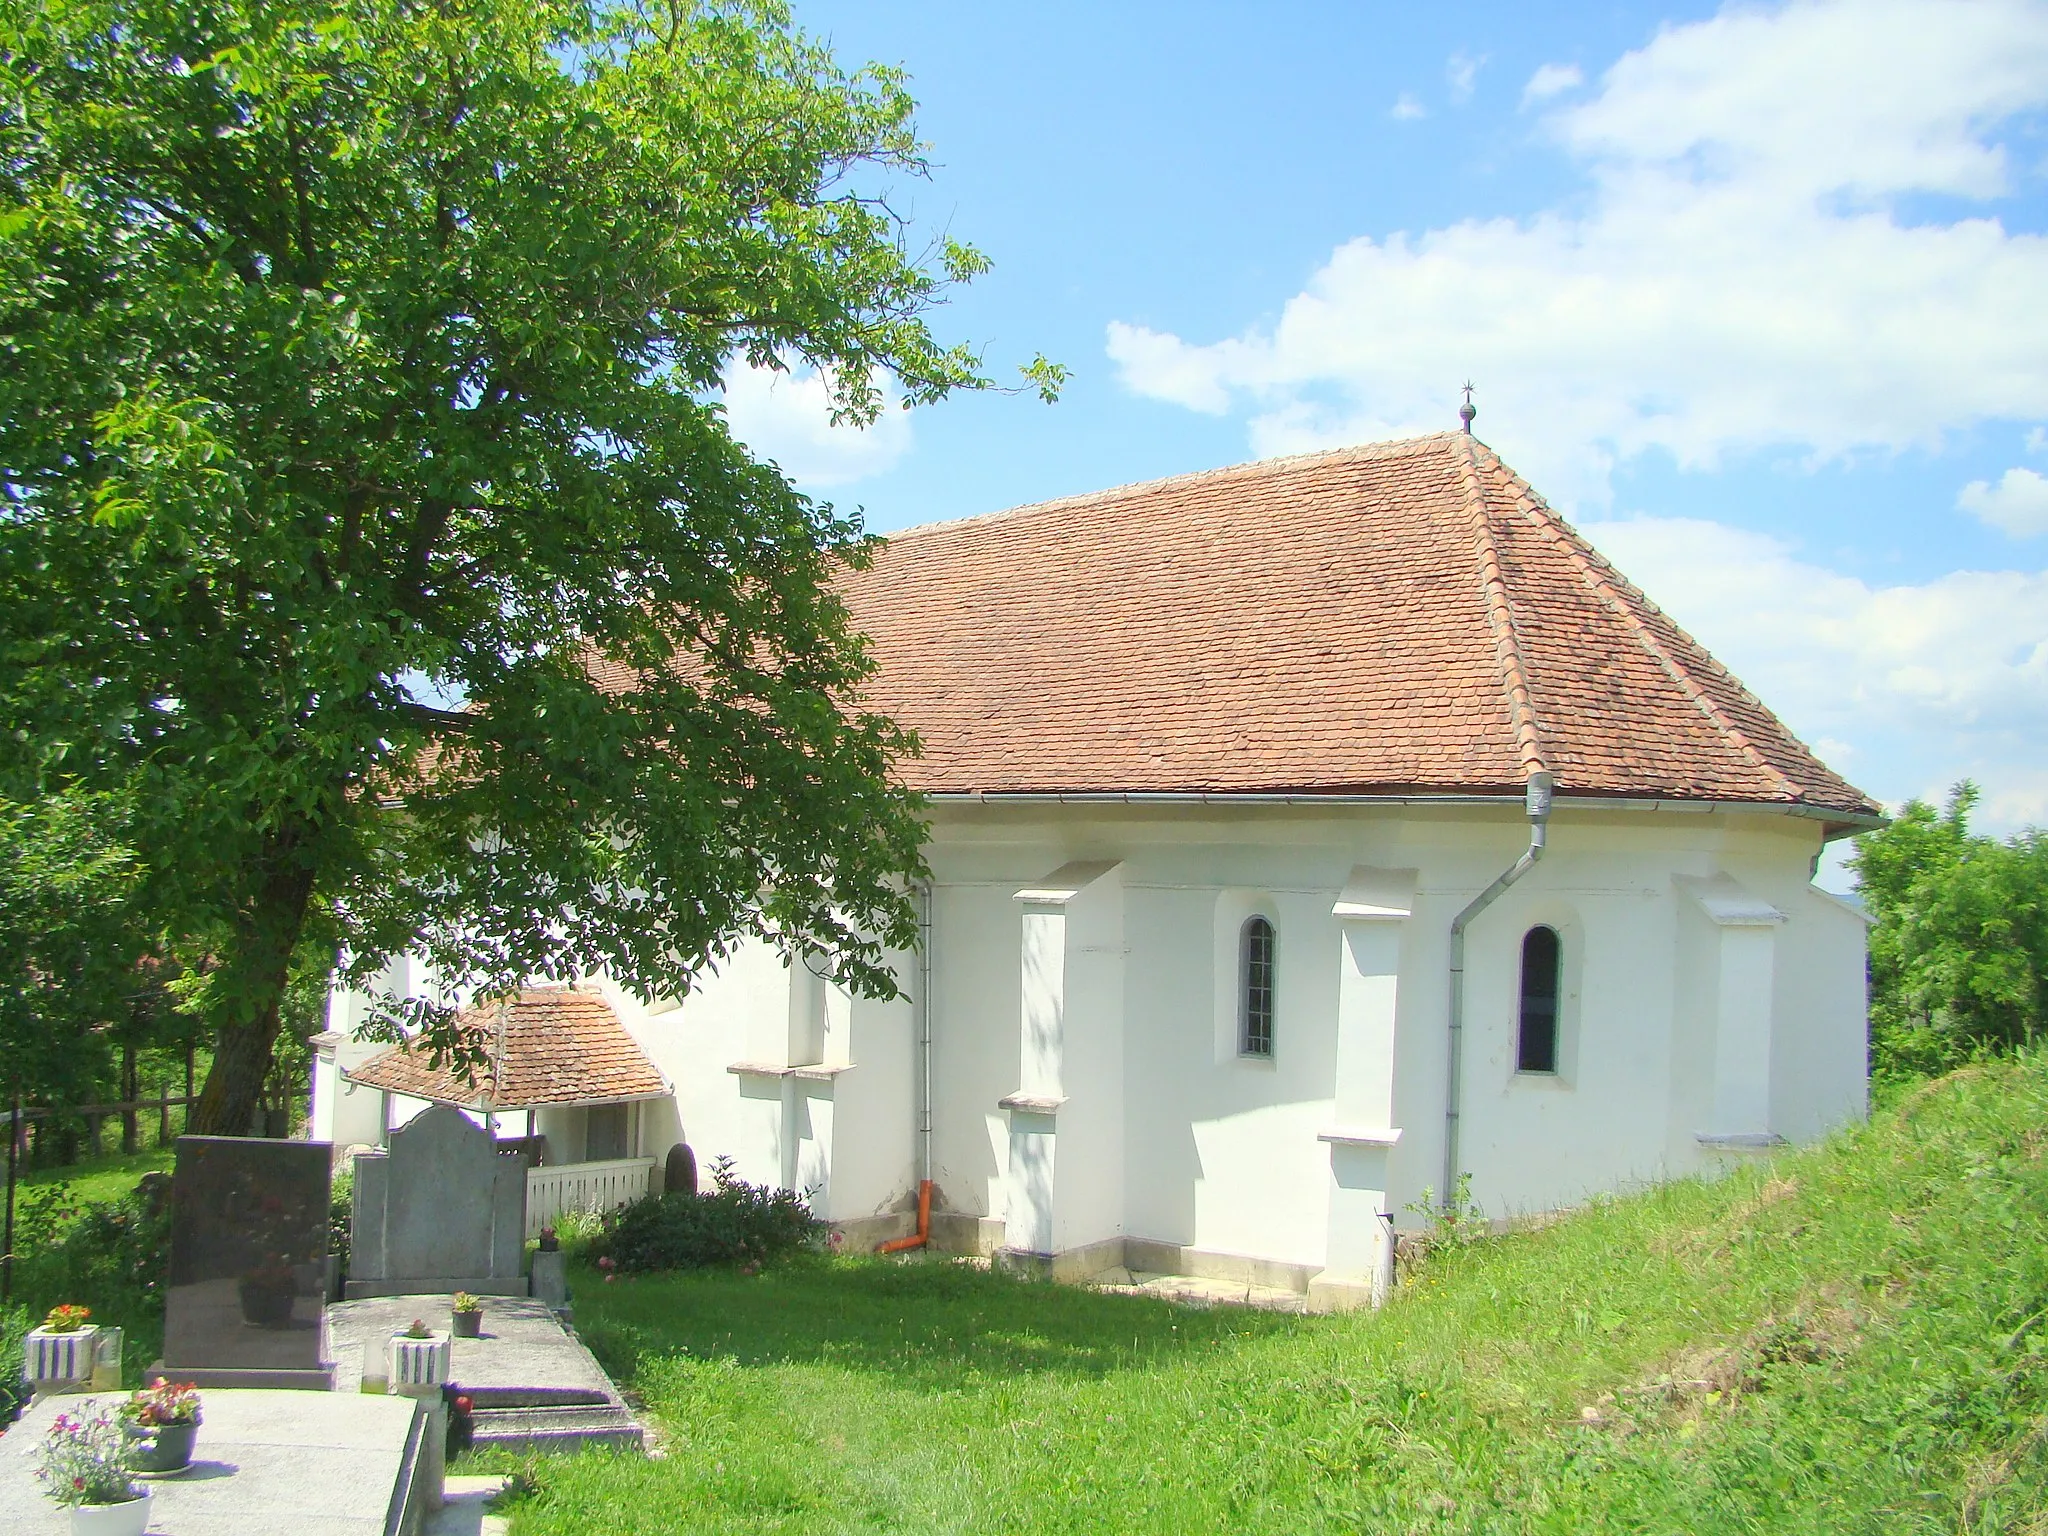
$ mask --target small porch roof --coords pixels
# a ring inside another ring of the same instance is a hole
[[[469,1082],[449,1064],[433,1067],[429,1053],[398,1045],[341,1075],[355,1084],[469,1109],[512,1111],[552,1106],[612,1103],[659,1097],[669,1092],[669,1085],[600,994],[580,987],[530,987],[502,1000],[472,1005],[459,1013],[459,1023],[489,1040],[489,1060]]]

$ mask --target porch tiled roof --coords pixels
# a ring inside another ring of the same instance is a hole
[[[459,1022],[488,1043],[492,1059],[471,1084],[447,1064],[436,1069],[427,1053],[398,1045],[345,1074],[353,1083],[468,1108],[513,1110],[551,1105],[603,1102],[658,1096],[668,1090],[662,1076],[600,995],[574,987],[529,988],[504,1001],[480,1004],[461,1011]]]

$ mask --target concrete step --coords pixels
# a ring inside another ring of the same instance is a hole
[[[636,1450],[644,1449],[644,1431],[623,1408],[614,1404],[565,1404],[530,1406],[485,1407],[480,1404],[474,1409],[472,1447],[492,1446],[520,1450],[572,1449],[587,1445],[607,1445]]]
[[[538,1407],[617,1406],[616,1400],[605,1392],[594,1388],[533,1386],[473,1386],[458,1382],[451,1384],[451,1391],[471,1397],[473,1408],[486,1409]]]

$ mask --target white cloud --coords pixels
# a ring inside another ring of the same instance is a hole
[[[1398,424],[1453,425],[1458,380],[1479,380],[1480,430],[1559,501],[1604,503],[1614,461],[1661,448],[1689,468],[1711,468],[1731,452],[1788,445],[1820,458],[1938,444],[1945,433],[1983,420],[2048,420],[2048,240],[1982,216],[1907,219],[1896,201],[1921,192],[1984,200],[2008,190],[2011,170],[1993,131],[2016,114],[2048,106],[2048,6],[2037,0],[1813,0],[1770,11],[1735,6],[1710,21],[1671,28],[1612,66],[1589,99],[1552,110],[1543,131],[1585,171],[1586,195],[1529,219],[1480,220],[1342,245],[1272,326],[1208,345],[1124,325],[1111,352],[1132,390],[1208,410],[1249,404],[1251,445],[1261,454],[1360,440]]]
[[[2039,453],[2048,450],[2048,431],[2037,426],[2030,429],[2025,440],[2026,450],[2031,453]]]
[[[1766,701],[1839,772],[1882,774],[1861,787],[1889,802],[1915,795],[1938,797],[1960,777],[1976,777],[1986,790],[1985,825],[2007,830],[2029,821],[2048,822],[2048,776],[2037,765],[2048,756],[2048,572],[1956,571],[1918,585],[1876,586],[1803,559],[1783,540],[1703,520],[1644,517],[1587,524],[1582,530],[1634,581]]]
[[[784,371],[753,368],[737,359],[727,368],[723,390],[731,432],[759,456],[773,461],[804,490],[822,490],[847,485],[889,469],[911,448],[912,428],[908,413],[900,409],[893,389],[885,390],[885,406],[873,426],[833,425],[830,381],[812,369]]]
[[[1390,110],[1390,116],[1399,121],[1419,120],[1427,116],[1427,110],[1413,93],[1403,92]]]
[[[1452,105],[1464,105],[1472,99],[1475,91],[1477,73],[1486,61],[1485,56],[1473,57],[1459,51],[1450,57],[1446,65],[1446,81]]]
[[[2048,478],[2024,466],[2007,470],[1995,486],[1985,481],[1972,481],[1958,495],[1957,506],[1989,525],[2017,538],[2026,538],[2048,533]]]
[[[1535,71],[1525,86],[1523,96],[1524,104],[1545,101],[1575,89],[1584,84],[1584,72],[1575,64],[1545,63]]]

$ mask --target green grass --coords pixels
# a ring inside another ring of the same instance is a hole
[[[87,1202],[105,1201],[129,1194],[145,1173],[171,1170],[175,1159],[174,1148],[163,1148],[143,1151],[128,1155],[116,1154],[67,1166],[19,1172],[18,1182],[22,1190],[43,1188],[53,1185],[65,1185],[76,1199]],[[147,1129],[153,1137],[153,1119]]]
[[[605,1361],[642,1396],[669,1449],[661,1461],[595,1453],[527,1463],[534,1488],[512,1507],[516,1536],[596,1532],[1883,1532],[2048,1533],[2048,1058],[2036,1057],[1946,1078],[1817,1148],[1709,1185],[1690,1181],[1602,1204],[1554,1227],[1438,1254],[1380,1314],[1315,1319],[1201,1310],[1016,1282],[942,1263],[819,1262],[759,1275],[664,1276],[578,1285],[579,1320]]]

